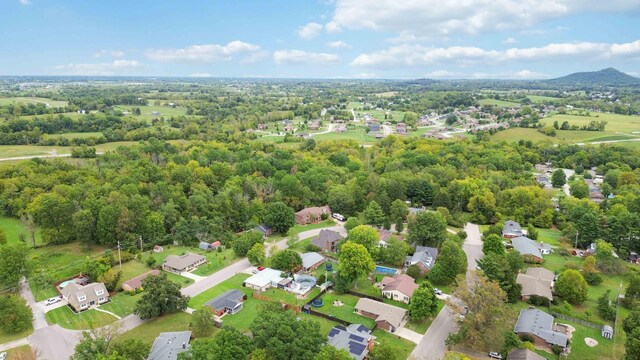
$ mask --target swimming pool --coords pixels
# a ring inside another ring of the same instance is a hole
[[[376,265],[375,268],[374,272],[376,273],[391,274],[395,275],[399,271],[396,269],[387,267]]]
[[[68,280],[63,282],[59,284],[59,288],[62,289],[68,285],[68,284],[76,282],[75,281],[75,279],[71,279],[73,280]]]

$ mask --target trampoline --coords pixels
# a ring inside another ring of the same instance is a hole
[[[323,302],[322,298],[320,298],[315,300],[310,304],[314,307],[321,307],[323,306]]]

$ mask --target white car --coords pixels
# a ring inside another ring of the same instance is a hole
[[[443,293],[440,289],[436,288],[434,288],[434,291],[436,295],[443,295]]]
[[[62,300],[58,297],[53,297],[46,300],[45,305],[46,306],[52,305],[56,303],[58,303]]]
[[[8,352],[4,352],[0,353],[0,360],[4,360],[7,359],[8,354],[6,353]]]
[[[332,216],[335,219],[339,221],[344,221],[347,219],[342,215],[337,213],[333,213]]]
[[[502,359],[502,355],[500,353],[494,352],[489,352],[488,356],[491,358],[496,359],[502,360],[500,359]]]

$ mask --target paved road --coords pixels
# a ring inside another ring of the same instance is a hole
[[[429,328],[411,354],[411,359],[428,360],[438,360],[443,358],[446,351],[445,341],[450,334],[458,330],[458,325],[456,321],[454,312],[449,306],[445,306],[436,317]],[[470,272],[476,270],[476,261],[483,256],[481,235],[478,224],[467,223],[464,229],[467,234],[467,238],[462,246],[467,256],[468,265],[467,272],[467,278]]]
[[[73,355],[75,347],[80,340],[81,332],[72,330],[65,329],[56,324],[37,330],[27,338],[29,343],[39,356],[38,359],[55,360],[67,360]]]
[[[563,186],[563,190],[566,195],[566,196],[570,196],[570,187],[569,183],[568,178],[574,175],[575,173],[575,171],[571,169],[562,169],[565,174],[567,181]]]
[[[34,330],[42,329],[48,326],[47,322],[45,318],[45,312],[40,305],[36,302],[35,297],[32,292],[26,280],[23,280],[20,285],[20,295],[26,300],[27,304],[31,307],[33,314],[33,326]]]
[[[58,158],[71,157],[71,154],[44,154],[42,155],[34,155],[22,156],[14,157],[0,158],[0,162],[7,161],[29,160],[31,159],[38,158]],[[96,155],[100,155],[104,154],[104,152],[96,152]]]

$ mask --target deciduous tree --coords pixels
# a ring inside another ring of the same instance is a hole
[[[423,282],[413,293],[409,306],[409,313],[412,320],[419,321],[436,314],[438,305],[437,304],[437,299],[433,287],[427,282]]]
[[[340,275],[352,281],[360,277],[365,276],[372,272],[375,267],[375,265],[371,256],[367,250],[363,245],[349,241],[347,241],[341,248],[338,257],[339,261],[338,264],[338,268]]]
[[[465,273],[467,269],[467,257],[460,245],[453,241],[447,240],[442,245],[434,266],[429,273],[429,279],[436,284],[449,285],[454,281],[457,275]]]
[[[554,286],[555,292],[565,300],[573,304],[582,304],[586,299],[589,286],[580,272],[572,269],[568,269],[559,274]]]
[[[169,280],[165,273],[159,275],[146,277],[142,282],[142,286],[144,290],[143,294],[136,304],[134,313],[143,319],[147,319],[157,317],[166,314],[186,310],[189,298],[182,295],[179,285]]]
[[[251,264],[254,265],[258,265],[264,263],[265,259],[266,259],[265,250],[264,244],[260,243],[255,243],[247,253],[247,257]]]
[[[291,227],[295,225],[295,213],[293,209],[289,207],[283,202],[276,202],[268,204],[265,208],[265,221],[274,231],[282,234],[286,234]]]
[[[414,242],[419,245],[426,245],[436,247],[446,240],[447,236],[446,228],[447,224],[446,221],[439,212],[424,211],[416,215],[415,219],[409,222],[408,237],[409,243]]]

